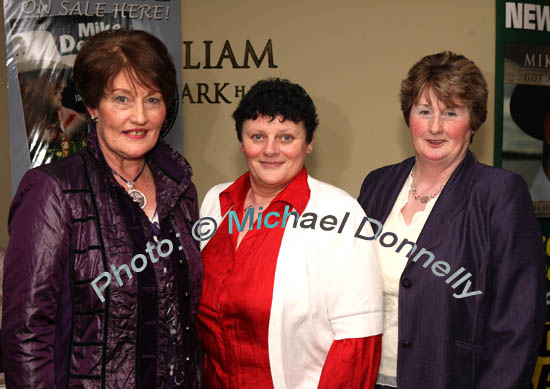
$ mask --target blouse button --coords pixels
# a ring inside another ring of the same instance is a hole
[[[403,278],[402,285],[406,288],[408,288],[413,285],[412,284],[411,280],[407,278],[405,278],[404,280]]]
[[[402,343],[402,347],[406,348],[410,348],[412,346],[412,342],[408,341],[403,341]]]

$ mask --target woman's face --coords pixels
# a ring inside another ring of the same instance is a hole
[[[306,157],[313,149],[313,142],[306,144],[306,131],[302,121],[298,125],[290,120],[282,121],[282,116],[276,116],[272,121],[270,116],[262,116],[254,120],[245,120],[242,126],[242,136],[241,149],[244,153],[250,174],[251,184],[267,192],[279,192],[286,187],[301,170]]]
[[[470,117],[468,108],[464,106],[448,107],[436,97],[431,88],[425,88],[410,111],[409,124],[411,136],[417,159],[438,163],[444,166],[450,166],[461,161],[465,156],[473,132],[470,127]]]
[[[113,78],[112,83],[101,99],[96,109],[88,108],[90,115],[98,118],[97,129],[99,145],[107,161],[117,160],[140,159],[156,145],[166,113],[166,107],[161,94],[159,90],[152,90],[139,84],[135,84],[130,81],[126,72],[121,72]]]

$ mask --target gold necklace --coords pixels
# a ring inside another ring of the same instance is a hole
[[[445,185],[441,185],[438,192],[434,192],[430,195],[432,196],[421,196],[417,194],[417,190],[416,186],[414,182],[414,178],[413,174],[414,170],[414,165],[411,171],[411,176],[412,180],[410,188],[412,193],[415,200],[420,201],[421,204],[426,204],[427,202],[441,193]]]

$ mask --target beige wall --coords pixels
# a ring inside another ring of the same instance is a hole
[[[467,0],[458,2],[361,0],[335,1],[304,0],[276,2],[272,1],[241,0],[237,2],[213,1],[184,1],[182,11],[184,40],[192,41],[192,64],[204,61],[202,40],[212,40],[212,63],[216,62],[225,41],[229,40],[237,58],[242,62],[245,40],[249,39],[260,53],[268,39],[272,39],[276,69],[269,69],[265,60],[259,69],[232,69],[229,60],[224,60],[224,69],[188,69],[183,72],[184,83],[227,83],[250,86],[258,79],[269,76],[285,77],[304,86],[316,104],[320,119],[313,152],[306,162],[309,172],[315,177],[341,187],[356,196],[365,175],[374,168],[399,161],[412,154],[410,139],[399,108],[398,95],[400,84],[411,65],[424,55],[447,49],[462,53],[476,62],[486,76],[491,92],[489,98],[489,118],[471,148],[484,163],[493,163],[493,122],[495,30],[495,3]],[[246,170],[230,116],[237,105],[232,95],[232,104],[190,104],[184,101],[184,154],[194,167],[194,176],[201,198],[212,185],[234,179]]]
[[[194,179],[201,197],[214,184],[235,179],[245,168],[230,116],[236,105],[235,85],[251,86],[256,80],[269,76],[280,76],[302,84],[316,103],[321,123],[317,131],[314,151],[306,163],[311,175],[346,189],[355,196],[365,175],[374,168],[401,160],[412,154],[407,128],[402,119],[397,99],[400,82],[411,65],[423,55],[447,49],[462,53],[475,61],[486,76],[490,88],[488,120],[471,148],[484,163],[492,163],[493,149],[493,123],[495,28],[494,2],[474,0],[451,2],[421,0],[417,1],[353,0],[335,2],[322,0],[278,1],[240,0],[233,2],[219,0],[201,1],[182,1],[183,40],[192,41],[190,64],[204,63],[204,40],[211,40],[211,63],[216,65],[226,39],[230,42],[238,64],[242,65],[246,40],[250,40],[256,52],[260,54],[268,40],[272,40],[276,69],[268,68],[266,59],[258,69],[232,69],[229,58],[223,61],[223,69],[185,69],[182,75],[196,98],[196,83],[203,83],[214,89],[214,83],[230,83],[222,92],[231,103],[207,104],[190,104],[187,98],[183,104],[184,122],[184,151],[194,170]],[[9,174],[7,104],[7,90],[0,88],[0,118],[3,129],[0,141],[0,244],[5,246],[7,239],[7,212],[10,201]],[[0,80],[6,86],[4,66],[0,69]],[[0,48],[0,60],[5,63],[4,44]]]

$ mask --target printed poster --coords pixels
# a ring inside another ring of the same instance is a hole
[[[82,149],[86,145],[87,125],[84,106],[74,87],[72,70],[76,54],[86,38],[105,30],[128,29],[141,29],[155,34],[167,45],[181,81],[181,35],[180,2],[176,0],[123,1],[29,0],[4,0],[4,19],[6,35],[6,50],[10,137],[11,185],[13,195],[21,178],[28,169],[58,160]],[[182,153],[181,109],[178,111],[172,130],[165,139],[176,149]]]
[[[495,97],[495,146],[494,165],[520,174],[526,181],[541,229],[547,260],[546,272],[547,290],[550,291],[548,267],[550,260],[550,4],[546,1],[535,0],[528,2],[496,0],[497,22]],[[532,383],[534,389],[550,388],[550,295],[547,291],[547,311],[544,341],[540,348]]]

